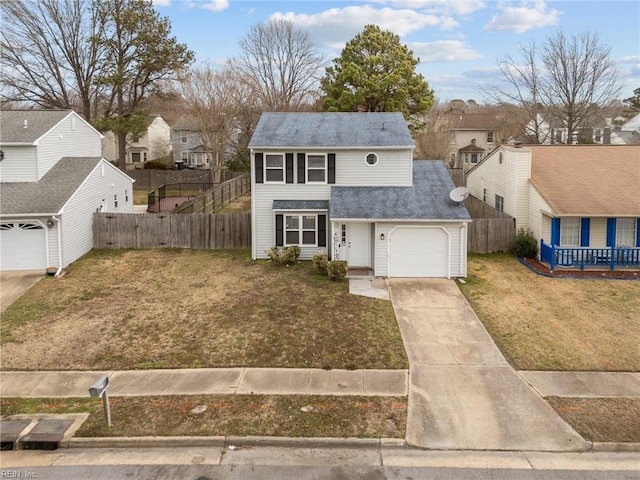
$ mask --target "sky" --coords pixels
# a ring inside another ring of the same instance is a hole
[[[517,57],[518,44],[528,45],[533,40],[539,45],[560,30],[569,36],[587,32],[599,34],[601,42],[611,48],[611,57],[616,63],[623,86],[620,99],[632,96],[634,89],[640,87],[640,0],[605,1],[591,1],[421,0],[321,1],[306,0],[288,1],[262,0],[152,0],[160,16],[169,18],[174,36],[196,53],[196,63],[219,63],[238,54],[238,43],[254,24],[278,18],[288,19],[308,33],[309,37],[325,56],[328,64],[340,54],[346,43],[363,30],[366,24],[375,24],[400,36],[401,42],[409,47],[420,60],[416,70],[424,76],[439,101],[474,99],[477,103],[491,103],[482,89],[494,85],[502,78],[497,67],[498,61],[508,55]]]

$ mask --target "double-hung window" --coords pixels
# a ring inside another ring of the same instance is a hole
[[[326,157],[324,154],[320,155],[316,154],[309,154],[307,157],[307,183],[326,183]]]
[[[285,215],[285,245],[308,245],[313,246],[317,245],[317,215]]]
[[[636,218],[618,218],[616,222],[616,246],[620,247],[623,246],[634,246],[636,241]]]
[[[576,217],[561,218],[560,235],[560,245],[565,246],[580,246],[580,225],[581,219]]]
[[[504,199],[502,196],[496,195],[495,196],[495,203],[494,205],[496,210],[503,212],[504,210]]]
[[[188,132],[186,131],[180,131],[180,143],[186,144],[188,140]]]
[[[284,154],[265,154],[265,178],[266,182],[276,182],[280,183],[284,181]]]

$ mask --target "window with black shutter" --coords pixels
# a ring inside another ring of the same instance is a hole
[[[263,153],[255,153],[255,182],[256,184],[261,183],[263,183],[263,168],[264,170],[263,161]]]

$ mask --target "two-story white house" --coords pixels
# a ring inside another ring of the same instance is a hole
[[[457,277],[466,275],[467,225],[471,218],[464,206],[450,200],[449,193],[454,187],[442,161],[413,161],[414,144],[404,118],[401,113],[264,113],[249,144],[252,161],[252,258],[265,258],[270,247],[301,246],[301,259],[310,259],[316,252],[325,251],[332,259],[346,260],[350,268],[367,268],[377,277]]]
[[[178,168],[207,169],[211,168],[211,164],[213,157],[212,149],[208,147],[194,118],[188,115],[181,115],[172,128],[172,144],[174,159],[174,163],[180,167]]]
[[[172,146],[171,143],[171,128],[161,116],[154,116],[150,120],[145,133],[140,136],[127,135],[126,142],[126,161],[127,169],[134,168],[144,168],[144,164],[148,161],[157,160],[162,160],[171,155]],[[109,161],[118,161],[118,142],[117,137],[111,130],[104,133],[102,141],[102,156]]]
[[[495,114],[483,113],[461,113],[450,115],[450,138],[449,161],[450,166],[459,168],[470,169],[501,144],[501,127],[499,118]]]
[[[0,116],[0,270],[43,270],[54,266],[58,272],[93,248],[92,224],[94,211],[131,213],[133,208],[133,180],[101,156],[101,134],[75,112],[66,110],[4,110]]]

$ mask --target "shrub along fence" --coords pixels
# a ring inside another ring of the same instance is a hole
[[[197,249],[245,249],[251,247],[251,217],[249,213],[209,214],[138,214],[94,213],[93,222],[93,248],[158,248],[163,247]]]

